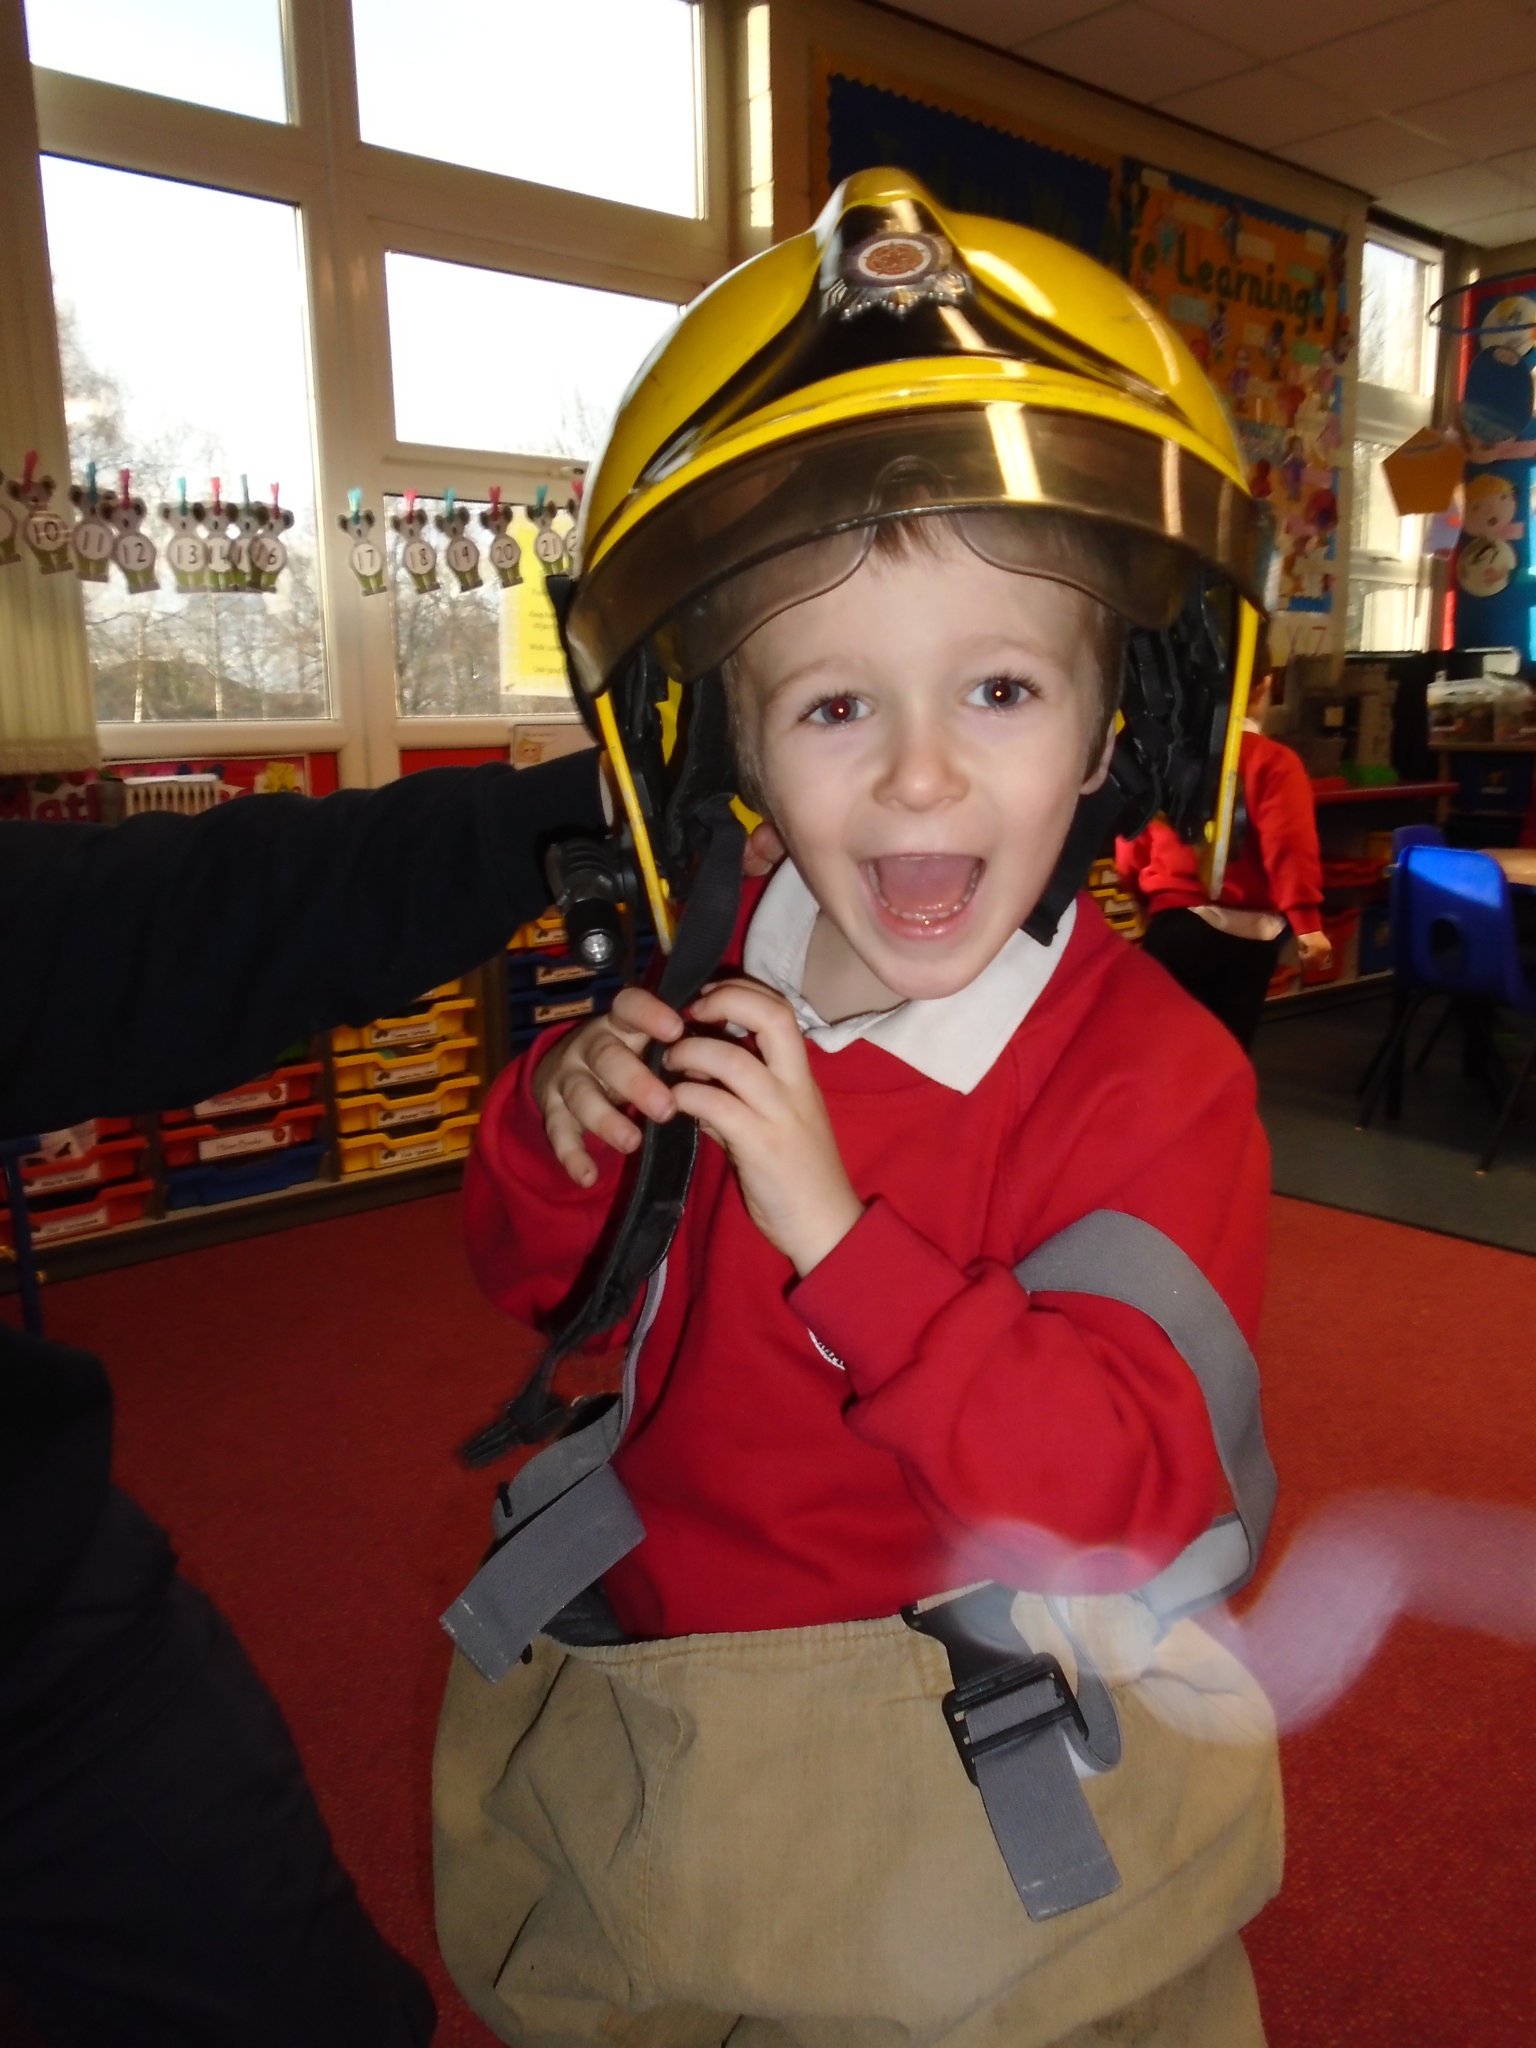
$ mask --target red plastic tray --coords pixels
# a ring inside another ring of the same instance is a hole
[[[253,1123],[196,1123],[165,1130],[162,1134],[165,1164],[173,1168],[242,1158],[312,1141],[325,1112],[323,1104],[313,1103],[279,1111],[276,1116]]]

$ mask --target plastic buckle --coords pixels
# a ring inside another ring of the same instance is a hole
[[[1088,1733],[1085,1717],[1057,1659],[1043,1652],[1026,1659],[1012,1659],[955,1687],[942,1701],[942,1710],[967,1776],[976,1783],[976,1761],[987,1754],[1030,1737],[1064,1721],[1072,1721],[1086,1742]],[[1049,1680],[1054,1696],[1051,1703],[986,1736],[973,1736],[967,1723],[968,1712],[981,1705],[993,1703],[1043,1680]]]

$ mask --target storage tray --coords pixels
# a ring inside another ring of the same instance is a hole
[[[133,1120],[127,1117],[99,1117],[86,1120],[77,1125],[42,1134],[40,1148],[36,1153],[25,1155],[23,1164],[83,1157],[105,1141],[134,1134]]]
[[[317,1127],[325,1114],[323,1103],[310,1103],[279,1111],[275,1116],[248,1124],[198,1123],[164,1130],[161,1138],[167,1168],[207,1165],[309,1145],[316,1140]]]
[[[373,1092],[382,1089],[429,1086],[466,1072],[471,1054],[478,1048],[478,1040],[471,1035],[441,1040],[425,1047],[337,1054],[334,1063],[338,1095]]]
[[[266,1075],[196,1103],[192,1108],[161,1112],[161,1124],[166,1127],[228,1116],[254,1116],[313,1100],[323,1067],[320,1061],[308,1061],[278,1067]]]
[[[359,1027],[339,1026],[332,1033],[332,1048],[339,1053],[385,1048],[428,1046],[438,1041],[462,1037],[474,1008],[473,998],[460,996],[441,1000],[408,1014],[383,1018]]]
[[[36,1247],[117,1227],[141,1218],[154,1189],[151,1180],[140,1180],[110,1185],[83,1202],[34,1209],[29,1205],[28,1218],[32,1242]],[[11,1214],[0,1209],[0,1244],[14,1245],[14,1229]]]
[[[140,1158],[149,1141],[136,1133],[99,1142],[86,1152],[50,1158],[32,1154],[21,1165],[22,1180],[29,1200],[133,1179],[140,1166]],[[0,1207],[5,1201],[0,1191]]]
[[[326,1148],[322,1142],[291,1146],[244,1160],[201,1164],[167,1172],[165,1177],[167,1208],[174,1209],[200,1205],[209,1206],[273,1192],[318,1178]]]
[[[366,1132],[397,1131],[449,1121],[465,1113],[480,1078],[474,1074],[441,1081],[437,1086],[420,1092],[402,1091],[339,1095],[337,1099],[337,1123],[340,1134],[350,1136]]]
[[[342,1174],[350,1174],[416,1165],[468,1153],[479,1118],[469,1114],[446,1120],[434,1130],[411,1133],[395,1137],[381,1131],[338,1139]]]

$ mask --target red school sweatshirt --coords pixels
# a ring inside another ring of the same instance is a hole
[[[640,1363],[634,1416],[614,1461],[648,1533],[604,1582],[620,1624],[643,1638],[788,1627],[889,1615],[911,1600],[990,1576],[1030,1587],[1110,1592],[1142,1581],[1204,1529],[1224,1498],[1205,1406],[1194,1376],[1159,1329],[1136,1311],[1097,1296],[1025,1294],[1012,1270],[1029,1251],[1096,1208],[1123,1210],[1164,1230],[1207,1273],[1252,1344],[1260,1311],[1269,1169],[1251,1068],[1223,1027],[1105,925],[1087,897],[1054,974],[992,1068],[968,1095],[939,1084],[868,1041],[808,1053],[853,1184],[867,1206],[861,1220],[805,1280],[754,1228],[723,1151],[705,1140]],[[524,1321],[547,1317],[569,1291],[622,1187],[619,1156],[589,1140],[603,1171],[596,1189],[578,1189],[553,1159],[528,1084],[548,1037],[500,1076],[488,1099],[465,1185],[470,1262],[489,1297]]]
[[[1248,823],[1230,858],[1218,901],[1224,907],[1281,912],[1298,934],[1321,930],[1322,878],[1313,789],[1298,755],[1277,741],[1246,729],[1240,742],[1239,773]],[[1136,839],[1116,841],[1116,865],[1122,881],[1137,887],[1152,913],[1204,904],[1209,900],[1199,875],[1197,849],[1185,844],[1165,821],[1157,820]]]

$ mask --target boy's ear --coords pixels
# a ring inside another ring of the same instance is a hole
[[[1080,795],[1089,795],[1101,788],[1107,777],[1117,737],[1116,723],[1112,718],[1095,762],[1091,766],[1080,787]]]

